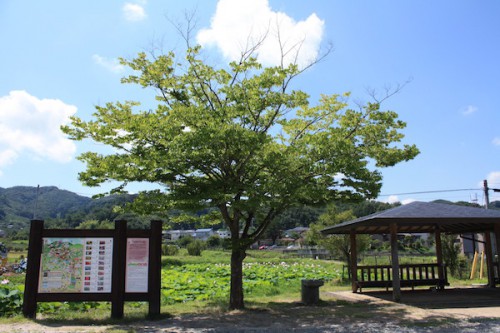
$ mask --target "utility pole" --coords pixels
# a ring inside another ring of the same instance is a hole
[[[40,184],[39,186],[38,184],[37,189],[36,195],[34,208],[33,213],[33,220],[37,219],[36,218],[37,211],[38,205],[38,200],[40,188]]]
[[[485,200],[485,209],[488,209],[489,203],[489,191],[488,184],[487,180],[484,180],[483,183],[484,194]]]

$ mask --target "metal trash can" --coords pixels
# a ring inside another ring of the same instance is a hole
[[[301,285],[301,293],[302,303],[306,305],[314,305],[319,303],[319,287],[324,285],[324,281],[322,280],[312,279],[306,280],[308,279],[303,279]]]

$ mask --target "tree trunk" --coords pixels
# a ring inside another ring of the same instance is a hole
[[[231,268],[230,301],[229,307],[231,310],[236,309],[244,309],[243,279],[243,261],[246,256],[246,250],[238,247],[240,246],[235,247],[233,243],[231,258]]]

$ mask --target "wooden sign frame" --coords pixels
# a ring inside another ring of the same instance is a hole
[[[162,221],[151,221],[150,230],[127,230],[127,221],[115,221],[115,229],[84,230],[74,229],[44,229],[44,220],[31,220],[28,254],[28,262],[25,281],[25,287],[23,309],[23,315],[28,318],[36,318],[37,302],[76,301],[108,301],[112,303],[111,312],[111,318],[124,318],[124,301],[147,301],[149,305],[149,317],[157,317],[160,313],[161,262]],[[113,238],[111,285],[111,292],[39,292],[41,261],[43,242],[43,238]],[[149,260],[147,270],[148,275],[147,292],[125,292],[125,285],[127,261],[127,238],[144,238],[149,240]]]

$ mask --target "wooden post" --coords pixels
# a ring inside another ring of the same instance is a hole
[[[127,222],[125,221],[115,221],[115,236],[113,240],[113,256],[112,279],[112,305],[111,314],[112,318],[123,319],[124,311],[125,289],[125,276],[126,264]]]
[[[493,274],[495,278],[493,282],[496,283],[496,280],[500,278],[500,224],[496,224],[495,223],[494,228],[496,251],[497,263],[494,263],[494,270]]]
[[[436,226],[435,231],[435,240],[436,256],[438,267],[438,277],[440,281],[444,281],[444,270],[445,268],[443,264],[442,243],[441,237],[441,233],[440,229]],[[443,286],[439,286],[439,287],[444,289],[444,283]]]
[[[27,268],[25,280],[25,286],[23,306],[23,315],[28,318],[35,318],[37,306],[37,297],[39,281],[40,268],[40,264],[43,242],[42,236],[44,224],[44,221],[40,220],[32,220],[30,227]]]
[[[393,299],[396,302],[400,302],[401,298],[400,280],[399,267],[398,246],[397,231],[397,223],[392,223],[390,227],[391,235],[391,250],[392,272],[392,277]]]
[[[351,253],[350,260],[351,268],[350,266],[351,271],[352,291],[352,292],[356,293],[357,291],[357,251],[356,234],[354,229],[353,228],[350,232],[350,243]]]
[[[493,255],[491,238],[491,234],[490,231],[486,231],[484,234],[485,241],[484,246],[484,250],[486,255],[486,259],[488,276],[488,286],[492,288],[496,287],[495,286],[495,279],[494,270]]]
[[[149,307],[149,318],[157,318],[160,314],[160,303],[161,299],[160,295],[161,283],[161,256],[162,234],[162,221],[151,221],[151,235],[149,245],[149,266],[148,279]]]
[[[479,277],[481,280],[484,276],[484,260],[485,252],[483,249],[481,252],[480,258],[481,256],[480,261],[480,270]]]

